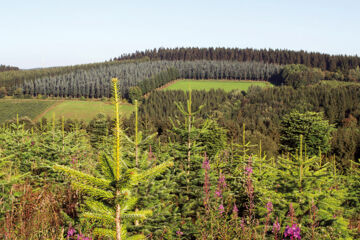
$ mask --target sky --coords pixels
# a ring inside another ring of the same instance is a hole
[[[17,66],[23,69],[81,64],[109,60],[122,54],[142,50],[163,47],[167,48],[180,47],[230,47],[263,49],[265,48],[313,51],[334,54],[360,55],[360,0],[354,0],[211,0],[87,0],[21,0],[0,0],[0,64]]]

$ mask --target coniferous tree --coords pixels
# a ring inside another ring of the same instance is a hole
[[[129,162],[122,158],[122,133],[120,127],[120,122],[118,105],[119,103],[117,87],[117,79],[113,79],[116,120],[114,133],[115,137],[114,150],[114,156],[111,157],[106,154],[101,158],[100,167],[101,165],[101,175],[97,177],[92,175],[83,173],[74,169],[68,167],[57,165],[53,168],[68,174],[71,178],[73,187],[87,194],[89,197],[86,201],[86,205],[88,210],[82,213],[81,217],[95,223],[97,227],[93,230],[94,235],[113,238],[118,240],[127,239],[141,239],[145,236],[139,235],[128,236],[127,231],[127,225],[136,219],[143,219],[152,214],[151,210],[140,210],[135,212],[131,211],[136,203],[137,199],[133,194],[134,186],[148,178],[158,174],[165,170],[167,167],[172,165],[172,162],[168,161],[143,171],[135,168],[130,168]]]
[[[203,180],[203,171],[202,166],[203,158],[202,156],[204,149],[200,140],[199,142],[200,135],[207,131],[208,123],[206,120],[200,127],[197,126],[198,121],[195,117],[204,106],[200,106],[195,112],[192,103],[192,95],[190,90],[186,106],[179,103],[175,103],[184,118],[183,121],[172,122],[172,133],[174,138],[170,145],[173,150],[176,171],[174,175],[176,183],[175,193],[177,197],[177,201],[176,204],[179,208],[182,223],[180,231],[184,233],[184,237],[192,240],[197,233],[197,231],[194,224],[198,215],[201,214],[202,202],[198,197],[202,194]]]
[[[275,215],[279,217],[279,222],[292,226],[286,219],[288,212],[288,204],[292,203],[297,222],[301,224],[301,228],[305,235],[311,235],[311,222],[309,216],[314,209],[318,209],[317,214],[317,223],[319,227],[327,228],[326,238],[331,239],[345,239],[350,237],[350,232],[347,228],[348,224],[344,217],[344,209],[342,205],[348,190],[339,182],[341,181],[336,173],[335,169],[331,164],[322,162],[321,157],[317,156],[309,157],[306,153],[306,146],[302,140],[302,136],[299,135],[300,142],[298,151],[293,156],[282,157],[278,158],[276,163],[271,168],[271,164],[268,170],[264,177],[267,183],[261,190],[260,198],[264,206],[267,202],[271,201],[274,208]],[[264,212],[264,209],[258,209]]]

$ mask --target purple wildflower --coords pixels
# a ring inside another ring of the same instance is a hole
[[[273,225],[273,233],[276,233],[280,231],[280,225],[278,221],[278,218],[276,218],[276,220]]]
[[[239,210],[238,209],[235,203],[233,209],[233,210],[234,211],[232,212],[237,214]]]
[[[225,176],[223,175],[222,174],[219,178],[219,182],[220,186],[222,186],[224,189],[227,185],[226,186]]]
[[[210,167],[209,160],[208,160],[205,158],[203,162],[202,167],[203,169],[210,170]]]
[[[218,209],[220,214],[224,213],[224,208],[223,204],[220,204],[219,208]]]
[[[218,191],[215,191],[215,195],[220,198],[222,198],[222,192],[220,190],[216,190]]]
[[[67,233],[67,237],[71,237],[75,235],[74,234],[76,233],[76,230],[74,228],[70,227],[69,228]]]
[[[221,174],[220,175],[218,182],[217,189],[215,192],[215,197],[222,198],[222,193],[224,188],[226,188],[227,184],[226,186],[225,176]]]
[[[249,175],[253,173],[253,170],[251,166],[247,166],[245,169],[247,175]]]
[[[243,217],[240,222],[240,225],[243,230],[244,230],[245,225],[245,221]]]
[[[266,206],[268,213],[272,212],[273,208],[273,206],[272,202],[268,202],[266,205]]]
[[[280,230],[281,227],[278,221],[278,217],[277,217],[275,222],[274,222],[272,231],[275,236],[275,240],[279,239],[278,238],[278,234]]]
[[[289,236],[289,237],[297,239],[301,239],[300,232],[300,228],[295,224],[294,223],[291,227],[289,226],[286,227],[284,234],[285,237]]]
[[[179,230],[175,232],[177,233],[176,234],[179,236],[183,235],[183,232]]]

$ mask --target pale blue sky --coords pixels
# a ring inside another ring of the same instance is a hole
[[[29,68],[68,65],[104,61],[122,54],[145,49],[163,47],[180,47],[185,46],[206,47],[273,48],[314,51],[336,54],[360,55],[360,0],[354,0],[236,0],[182,0],[178,1],[166,0],[104,0],[100,1],[86,0],[0,0],[0,64],[12,65],[24,68]]]

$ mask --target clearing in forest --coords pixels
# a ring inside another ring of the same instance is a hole
[[[107,115],[113,116],[114,112],[113,107],[110,103],[99,101],[88,101],[68,100],[62,102],[41,116],[50,119],[55,112],[55,117],[58,118],[63,116],[66,119],[70,118],[73,119],[81,119],[87,121],[91,120],[99,113],[103,113]],[[121,114],[127,115],[131,114],[134,110],[134,106],[129,104],[120,104],[119,109]]]
[[[205,90],[207,91],[211,89],[222,89],[227,92],[234,90],[242,90],[247,91],[248,88],[252,85],[256,86],[267,87],[271,86],[272,85],[268,82],[261,81],[233,80],[177,80],[163,88],[165,90],[182,90],[186,91],[190,88],[189,87],[193,90]]]
[[[16,118],[17,113],[19,117],[19,118],[27,116],[31,119],[33,119],[40,114],[57,102],[53,100],[48,100],[26,99],[3,99],[1,100],[0,101],[0,123]]]

